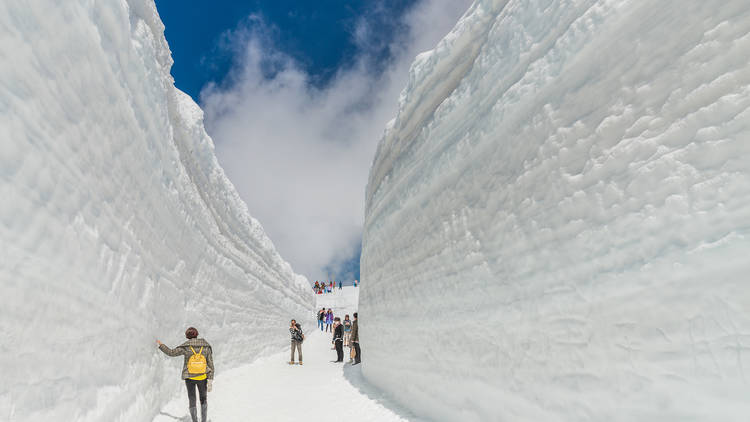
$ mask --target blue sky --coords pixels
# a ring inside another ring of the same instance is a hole
[[[315,0],[256,0],[252,1],[226,0],[198,1],[156,0],[156,4],[165,27],[165,33],[171,48],[174,60],[172,71],[177,86],[198,101],[201,89],[209,82],[220,83],[230,70],[235,59],[233,50],[224,46],[228,33],[248,23],[248,16],[260,16],[266,25],[273,28],[272,35],[275,46],[292,57],[312,76],[312,84],[321,85],[327,84],[340,68],[352,65],[360,50],[352,35],[356,30],[358,22],[363,18],[371,20],[381,29],[373,34],[368,47],[377,49],[377,56],[385,63],[391,55],[389,48],[393,39],[406,30],[399,19],[417,0]]]
[[[176,85],[199,103],[205,112],[205,128],[214,141],[218,159],[254,217],[258,219],[282,256],[311,281],[333,274],[347,282],[359,277],[359,265],[364,217],[365,190],[370,165],[386,123],[396,115],[398,95],[407,82],[410,64],[418,53],[433,47],[453,27],[471,0],[259,0],[241,1],[155,0],[174,59],[172,70]]]

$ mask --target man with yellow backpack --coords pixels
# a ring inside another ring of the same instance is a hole
[[[207,422],[207,392],[211,392],[214,375],[214,368],[212,356],[212,349],[209,343],[201,338],[197,338],[198,334],[197,328],[190,327],[186,330],[185,335],[188,340],[176,348],[172,349],[157,340],[160,350],[168,356],[184,356],[184,362],[182,376],[186,384],[189,402],[189,409],[193,422],[198,422],[197,415],[195,388],[197,387],[201,404],[201,418],[202,422]]]

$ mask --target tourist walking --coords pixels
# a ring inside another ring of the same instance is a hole
[[[333,362],[339,363],[343,362],[343,329],[340,318],[336,317],[334,320],[333,343],[337,354],[337,360]]]
[[[361,363],[361,351],[359,343],[358,324],[358,312],[353,313],[354,320],[352,324],[352,339],[351,339],[354,349],[355,354],[353,366],[354,365]]]
[[[343,285],[342,281],[339,281],[339,290],[342,290]]]
[[[318,326],[322,332],[323,330],[324,332],[324,326],[326,314],[325,313],[325,308],[322,308],[318,313]]]
[[[295,364],[295,349],[297,352],[299,365],[303,365],[302,348],[302,344],[304,340],[304,335],[299,324],[296,323],[296,320],[292,319],[290,323],[290,327],[289,329],[291,336],[291,355],[289,363],[291,365]]]
[[[325,318],[326,328],[326,332],[332,332],[332,326],[334,319],[334,315],[331,309],[332,308],[329,308],[326,314],[326,320]]]
[[[198,329],[190,326],[185,333],[187,341],[173,349],[167,346],[158,340],[156,340],[160,351],[171,357],[184,356],[184,361],[181,375],[185,382],[189,401],[189,411],[193,422],[198,422],[195,390],[197,388],[201,406],[201,422],[207,422],[207,393],[211,391],[214,374],[214,368],[212,356],[212,346],[205,340],[198,337]]]

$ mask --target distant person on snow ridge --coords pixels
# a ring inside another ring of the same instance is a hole
[[[302,344],[304,340],[304,335],[301,329],[300,324],[296,323],[296,320],[292,319],[290,323],[290,327],[289,329],[291,336],[291,356],[289,364],[292,365],[294,364],[295,356],[295,350],[296,348],[299,360],[299,365],[303,365],[302,348]]]
[[[356,288],[358,284],[358,280],[354,280],[354,283],[353,284],[355,288]]]
[[[339,290],[341,290],[343,285],[342,281],[339,281]]]
[[[202,338],[197,338],[198,334],[197,328],[189,327],[185,333],[187,341],[173,349],[156,340],[160,350],[167,355],[173,357],[182,355],[184,358],[182,377],[185,381],[189,402],[189,410],[193,422],[198,422],[197,414],[195,390],[197,386],[201,404],[201,418],[202,422],[207,422],[207,392],[212,391],[212,384],[214,376],[214,369],[211,345]]]
[[[353,365],[361,363],[361,352],[359,343],[358,326],[358,312],[353,313],[354,321],[352,324],[352,342],[354,346],[355,352],[354,362]]]
[[[337,355],[337,359],[334,363],[339,363],[343,362],[343,329],[340,318],[336,317],[334,320],[334,327],[333,342]]]
[[[322,308],[318,313],[318,325],[321,331],[324,331],[325,317],[326,317],[325,308]]]
[[[326,332],[332,332],[332,326],[334,319],[334,315],[331,309],[329,308],[326,314]]]

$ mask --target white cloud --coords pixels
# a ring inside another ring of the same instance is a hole
[[[262,224],[279,251],[297,271],[312,279],[325,279],[324,267],[344,262],[354,254],[360,242],[364,211],[364,192],[375,149],[387,121],[394,117],[398,96],[407,79],[409,67],[416,53],[431,48],[447,33],[470,4],[470,0],[424,0],[404,17],[404,24],[410,30],[390,46],[394,56],[383,73],[374,75],[372,49],[367,46],[369,32],[376,30],[366,18],[361,20],[352,36],[363,53],[352,67],[341,70],[325,88],[319,89],[312,85],[308,74],[293,60],[270,43],[269,30],[258,17],[251,17],[248,28],[232,32],[229,40],[240,56],[241,65],[233,71],[231,81],[222,86],[208,86],[201,94],[208,130],[216,144],[219,160],[253,214]]]

